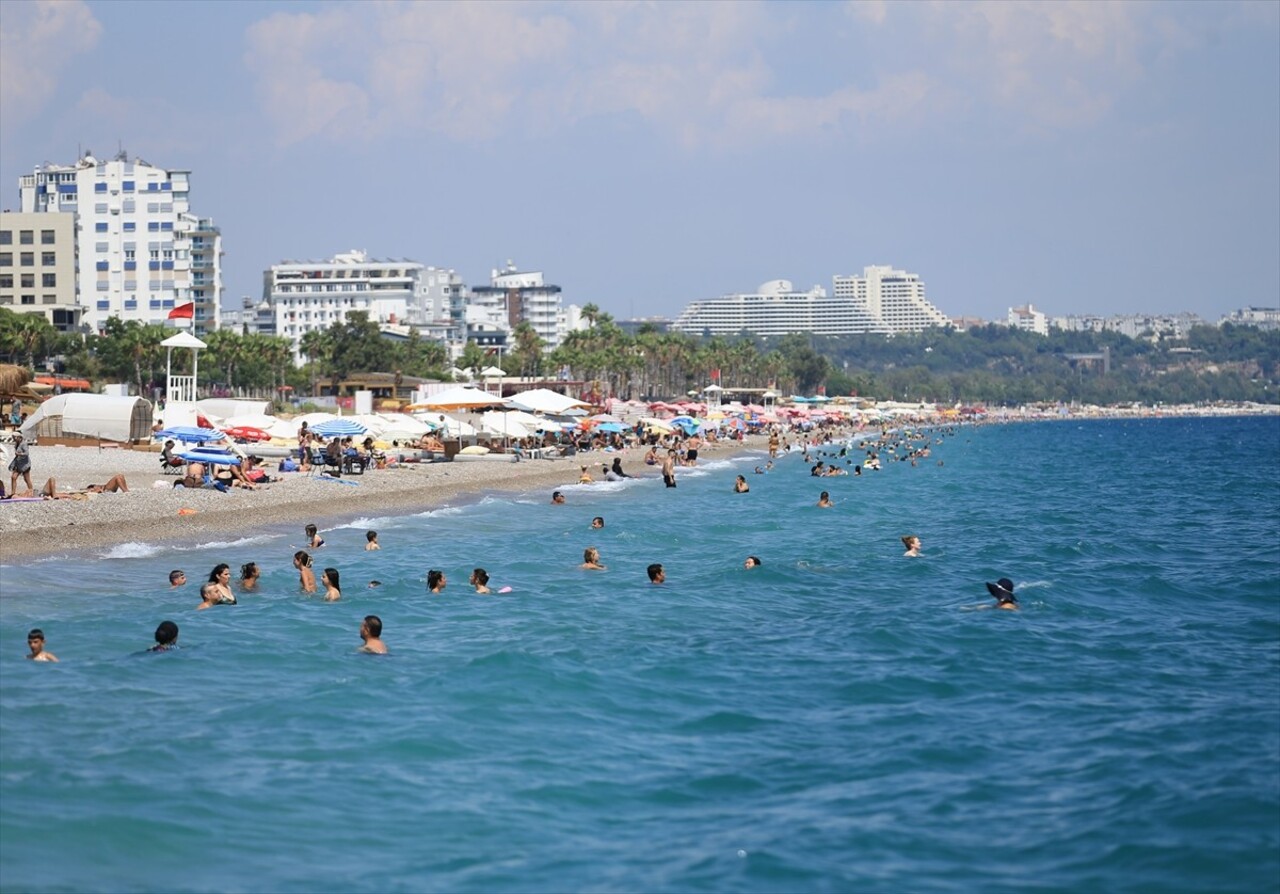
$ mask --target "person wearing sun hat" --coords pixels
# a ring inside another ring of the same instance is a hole
[[[987,582],[986,586],[989,592],[997,601],[996,608],[1010,610],[1018,610],[1019,608],[1014,591],[1014,584],[1009,578],[1001,578],[995,582]]]

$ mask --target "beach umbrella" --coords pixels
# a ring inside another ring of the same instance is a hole
[[[269,441],[273,437],[270,433],[259,428],[248,426],[234,426],[229,428],[223,429],[223,433],[232,438],[238,440],[259,442],[260,441]]]
[[[241,460],[232,454],[214,451],[191,450],[177,455],[185,461],[216,465],[232,465],[237,466],[241,465]]]
[[[408,407],[409,411],[420,410],[447,410],[470,409],[502,405],[504,400],[477,388],[465,386],[451,388],[429,395],[421,401]]]
[[[187,443],[197,443],[222,440],[226,438],[224,433],[212,428],[206,428],[190,426],[174,426],[155,433],[154,438],[161,440],[171,439]]]
[[[605,431],[613,433],[620,433],[626,430],[624,426],[620,423],[614,422],[604,422],[597,425],[597,430],[601,431]]]
[[[354,420],[342,417],[323,422],[310,427],[313,432],[324,437],[363,435],[367,430],[366,426]]]

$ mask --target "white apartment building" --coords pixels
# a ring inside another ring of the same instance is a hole
[[[1025,306],[1008,309],[1006,321],[1010,327],[1037,334],[1047,336],[1049,328],[1048,320],[1045,314],[1035,309],[1033,305],[1029,304]]]
[[[875,320],[848,298],[831,296],[819,285],[806,292],[797,292],[790,281],[781,279],[763,283],[755,293],[729,295],[689,304],[671,324],[671,329],[694,335],[732,335],[745,331],[761,336],[775,336],[798,332],[806,332],[821,335],[840,335],[877,330]]]
[[[1254,307],[1248,307],[1239,309],[1221,318],[1220,323],[1229,323],[1253,326],[1265,330],[1271,330],[1280,329],[1280,308]]]
[[[917,275],[887,266],[867,266],[861,275],[833,276],[834,295],[838,298],[852,300],[856,308],[875,322],[870,328],[855,330],[861,332],[884,332],[890,334],[902,332],[917,332],[930,327],[945,327],[951,324],[949,318],[926,299],[924,284]]]
[[[307,332],[328,329],[334,322],[344,322],[350,313],[363,310],[373,322],[380,324],[398,324],[410,319],[410,307],[422,307],[426,288],[423,277],[424,265],[410,261],[370,260],[366,252],[353,249],[325,261],[287,262],[275,265],[265,272],[263,296],[274,312],[275,334],[289,339],[296,364],[302,362],[301,340]]]
[[[221,296],[221,234],[210,219],[191,213],[189,201],[190,171],[163,169],[122,152],[110,161],[99,160],[87,152],[74,166],[44,164],[19,178],[21,212],[35,214],[76,213],[79,262],[78,302],[83,309],[83,322],[100,332],[109,317],[162,324],[175,306],[194,302],[194,334],[199,335],[218,328]]]
[[[519,271],[510,260],[505,268],[492,270],[490,285],[474,287],[471,291],[470,304],[491,309],[502,307],[505,311],[507,327],[513,331],[520,322],[529,322],[549,351],[558,346],[566,333],[560,329],[559,318],[561,307],[561,287],[544,282],[542,271]]]
[[[0,305],[16,312],[42,314],[59,332],[78,331],[83,311],[77,301],[77,249],[75,213],[44,213],[0,212]]]

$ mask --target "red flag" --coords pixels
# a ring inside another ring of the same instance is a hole
[[[167,318],[172,319],[186,318],[193,319],[194,315],[194,301],[186,304],[177,306],[170,311]]]
[[[719,368],[710,371],[710,378],[714,381],[718,381],[720,378],[721,372]]]

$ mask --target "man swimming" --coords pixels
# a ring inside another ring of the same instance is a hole
[[[647,574],[651,584],[659,585],[665,582],[665,571],[663,565],[659,563],[652,563],[647,568]]]
[[[382,623],[379,617],[375,615],[368,615],[363,619],[360,630],[360,634],[363,644],[359,651],[372,654],[387,654],[387,648],[380,638],[382,630]]]
[[[365,548],[366,551],[373,551],[380,550],[380,546],[378,540],[378,535],[376,531],[368,531],[366,534],[366,538],[367,542]]]
[[[188,582],[185,574],[182,570],[176,569],[169,572],[169,581],[172,588],[176,588],[184,585]]]
[[[40,628],[31,629],[27,637],[27,643],[31,653],[25,657],[29,660],[44,662],[58,662],[58,658],[52,653],[45,650],[45,636]]]

